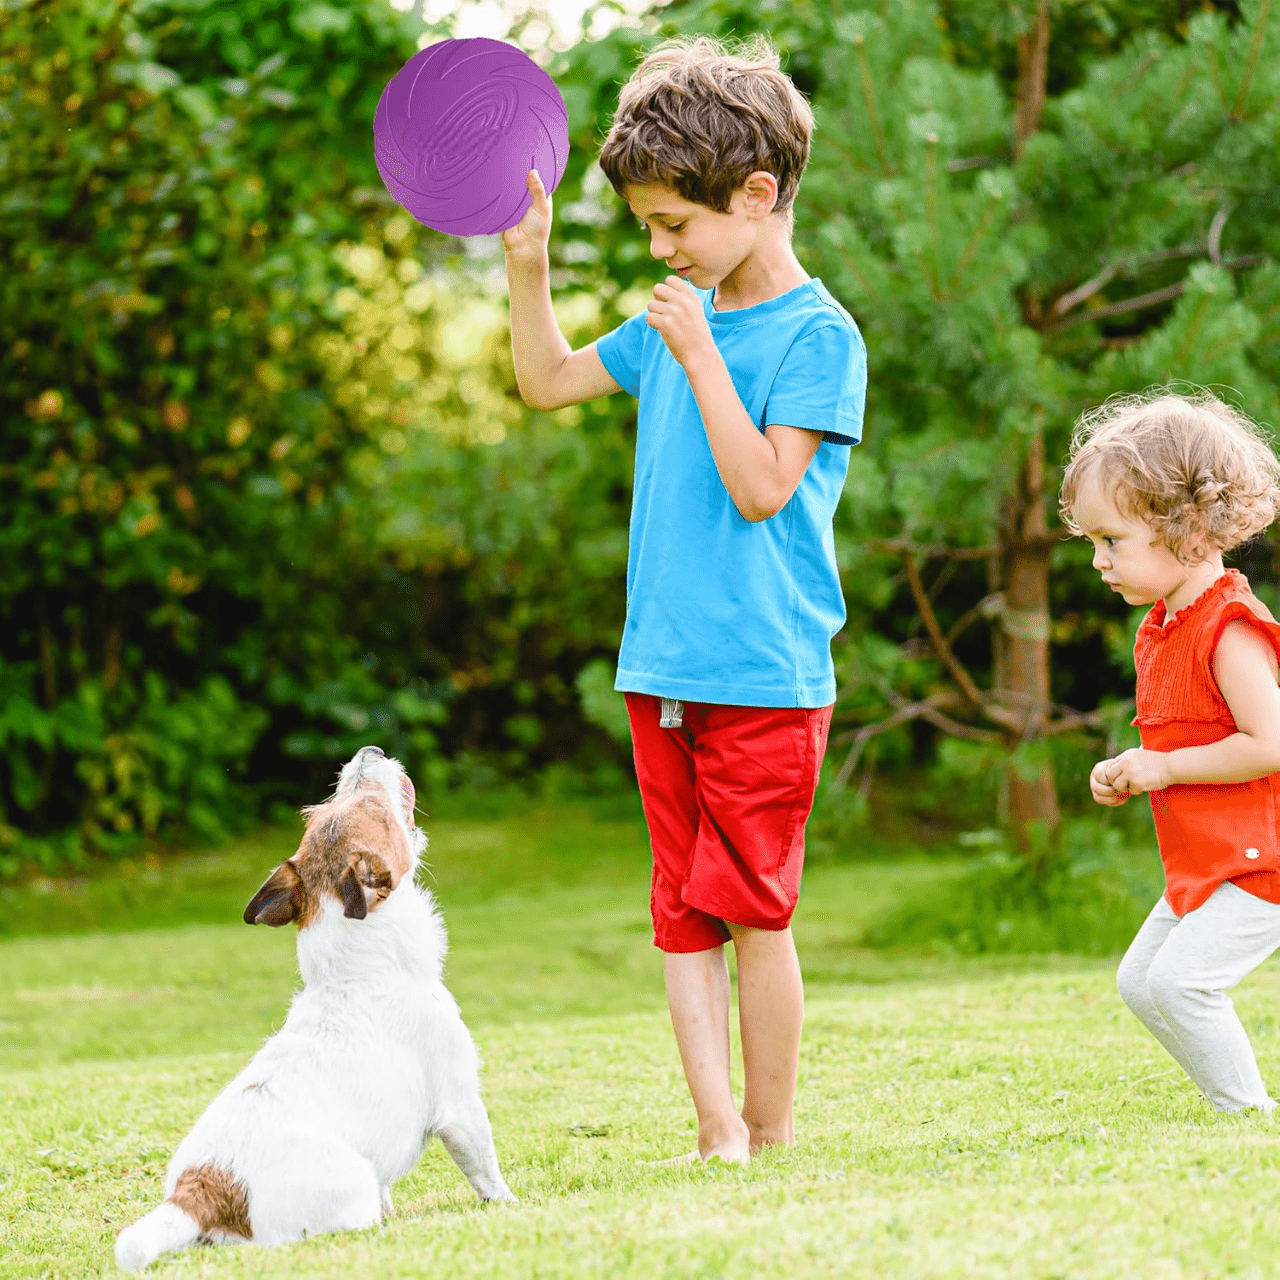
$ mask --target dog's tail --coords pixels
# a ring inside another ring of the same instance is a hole
[[[199,1224],[177,1204],[167,1201],[120,1233],[116,1241],[115,1254],[118,1265],[125,1271],[135,1271],[147,1267],[163,1253],[187,1247],[196,1241],[202,1232]]]

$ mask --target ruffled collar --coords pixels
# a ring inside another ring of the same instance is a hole
[[[1233,568],[1227,570],[1193,600],[1178,610],[1166,625],[1165,620],[1167,609],[1164,599],[1158,600],[1152,607],[1143,623],[1143,627],[1152,629],[1158,636],[1165,636],[1195,613],[1203,610],[1212,602],[1233,589],[1250,590],[1247,578],[1237,570]]]

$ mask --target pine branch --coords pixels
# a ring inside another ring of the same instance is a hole
[[[985,235],[991,220],[992,214],[1002,198],[993,191],[988,197],[978,223],[968,241],[959,259],[956,269],[949,282],[949,288],[954,289],[958,284],[964,272],[970,263],[980,241]]]
[[[1055,336],[1080,324],[1097,321],[1129,313],[1176,299],[1185,291],[1187,283],[1183,281],[1154,291],[1075,315],[1042,331],[1045,336]],[[1218,265],[1227,270],[1245,270],[1266,262],[1267,254],[1254,254],[1238,258],[1221,261]]]
[[[937,656],[974,709],[999,721],[996,709],[987,706],[986,699],[964,667],[955,656],[942,633],[920,577],[914,558],[910,551],[903,551],[903,560],[906,576],[920,616],[933,644]]]
[[[1207,243],[1207,249],[1210,259],[1216,264],[1221,264],[1220,240],[1222,231],[1229,215],[1230,210],[1227,205],[1223,205],[1216,212],[1209,229]]]
[[[925,718],[945,731],[974,740],[991,741],[999,736],[993,732],[977,729],[952,720],[937,709],[960,701],[960,695],[950,691],[935,694],[923,700],[910,703],[895,691],[891,691],[900,705],[884,720],[869,723],[854,732],[838,735],[832,739],[832,746],[840,746],[851,740],[853,744],[834,781],[836,788],[845,786],[855,769],[866,745],[872,738],[915,718]]]
[[[927,150],[925,164],[925,196],[926,220],[929,227],[931,256],[929,275],[931,283],[930,293],[938,302],[943,300],[939,275],[938,227],[937,210],[937,133],[930,133],[927,138]]]
[[[1261,0],[1246,67],[1236,101],[1230,113],[1230,118],[1235,124],[1244,120],[1244,110],[1255,73],[1264,37],[1271,0]]]
[[[885,719],[868,723],[855,730],[833,736],[830,741],[832,747],[853,743],[834,780],[834,786],[839,789],[847,785],[861,759],[863,751],[872,738],[917,718],[923,718],[945,732],[967,740],[988,744],[998,742],[1001,737],[999,733],[959,722],[944,714],[941,709],[963,701],[962,695],[954,691],[942,691],[911,702],[879,676],[873,673],[871,680],[894,709]],[[1048,707],[1059,719],[1040,724],[1040,736],[1049,736],[1084,728],[1104,734],[1110,726],[1099,712],[1084,713],[1052,702]],[[1015,701],[1035,701],[1012,690],[999,689],[992,692]]]
[[[1004,598],[1004,592],[993,592],[984,597],[957,619],[949,629],[946,635],[947,644],[951,645],[971,625],[981,617],[989,620],[999,612]]]
[[[974,169],[982,169],[994,167],[1000,164],[1008,162],[1008,157],[984,156],[954,158],[946,162],[945,168],[948,173],[962,172]]]
[[[1055,301],[1050,309],[1050,315],[1061,316],[1098,292],[1118,274],[1119,268],[1115,265],[1109,265],[1099,273],[1076,288],[1062,295]]]
[[[1146,267],[1174,260],[1200,257],[1206,251],[1198,246],[1184,245],[1172,249],[1157,251],[1107,266],[1097,275],[1057,299],[1050,309],[1050,316],[1060,317],[1101,290],[1107,284],[1118,275],[1132,276]],[[1212,257],[1212,242],[1209,251]]]
[[[874,300],[878,300],[878,295],[866,277],[857,261],[842,242],[839,248],[842,258],[852,274],[858,279],[868,297]]]
[[[1001,740],[1002,734],[956,721],[942,714],[940,708],[961,702],[1025,742],[1032,734],[1048,736],[1080,728],[1100,730],[1106,727],[1097,713],[1085,713],[1011,689],[980,690],[950,647],[956,636],[979,615],[991,617],[992,605],[1003,602],[1003,593],[990,594],[965,614],[944,637],[916,563],[916,554],[937,554],[957,561],[1001,554],[1002,548],[920,548],[904,540],[872,540],[876,549],[895,551],[902,555],[905,575],[933,650],[960,692],[945,691],[911,703],[880,678],[870,677],[895,710],[885,719],[833,738],[832,745],[854,744],[836,778],[837,786],[845,786],[867,742],[874,736],[915,718],[924,718],[946,732],[974,741],[989,742]],[[1033,532],[1022,540],[1027,546],[1057,543],[1060,539],[1054,534]],[[1044,719],[1044,714],[1059,716],[1054,722]],[[1023,707],[1016,711],[1009,703]]]
[[[893,172],[888,155],[883,132],[876,104],[874,85],[870,70],[865,47],[865,37],[860,33],[854,36],[854,40],[864,100],[870,121],[874,142],[885,173]]]

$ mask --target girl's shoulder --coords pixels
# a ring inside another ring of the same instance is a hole
[[[1252,593],[1247,578],[1236,570],[1228,570],[1192,603],[1179,610],[1167,626],[1160,626],[1164,611],[1157,605],[1143,622],[1135,642],[1134,654],[1137,673],[1134,723],[1150,726],[1188,722],[1235,723],[1212,674],[1212,656],[1226,626],[1238,619],[1262,631],[1280,657],[1280,628],[1267,606]]]
[[[1253,593],[1247,578],[1236,569],[1226,571],[1199,599],[1177,614],[1165,631],[1177,631],[1166,645],[1166,656],[1172,661],[1198,663],[1207,668],[1227,626],[1234,621],[1241,621],[1263,633],[1280,656],[1280,627],[1267,605]]]
[[[1238,602],[1244,603],[1254,615],[1268,622],[1275,623],[1276,620],[1267,605],[1254,594],[1246,576],[1238,570],[1230,569],[1219,581],[1225,584],[1218,606],[1220,610],[1224,610],[1233,603]]]

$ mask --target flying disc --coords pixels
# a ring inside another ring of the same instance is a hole
[[[548,193],[554,191],[564,173],[568,156],[568,116],[563,100],[551,76],[519,48],[501,41],[477,37],[445,40],[417,52],[385,86],[374,115],[375,162],[388,192],[418,221],[438,231],[459,236],[497,234],[517,224],[531,204],[526,176],[536,168]]]

